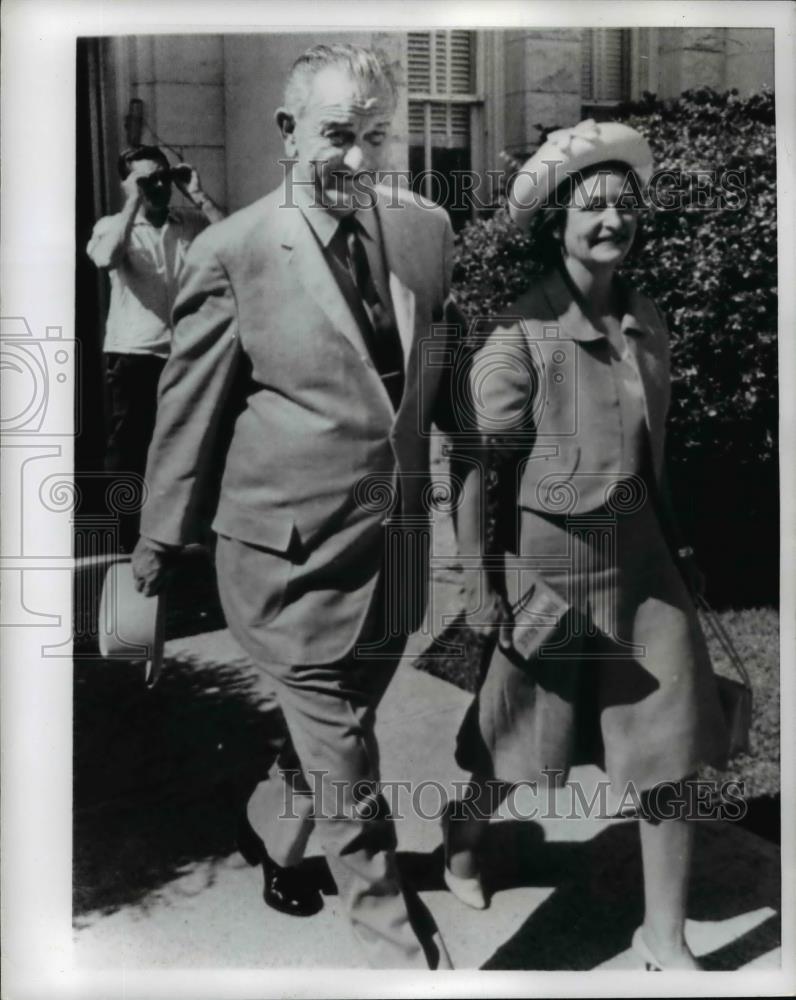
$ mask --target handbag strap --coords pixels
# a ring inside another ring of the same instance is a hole
[[[752,685],[747,671],[729,635],[717,614],[702,595],[697,595],[697,606],[702,610],[716,638],[747,689],[752,693]]]

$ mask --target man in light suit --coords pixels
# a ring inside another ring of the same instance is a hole
[[[204,233],[191,247],[175,312],[174,347],[160,384],[157,425],[146,471],[149,492],[133,566],[141,590],[152,594],[162,585],[172,554],[196,536],[219,443],[226,452],[214,522],[219,589],[230,630],[273,683],[289,731],[284,753],[300,762],[302,785],[313,777],[315,818],[341,898],[370,963],[378,967],[450,968],[449,958],[427,911],[404,889],[395,866],[395,832],[383,800],[372,791],[380,775],[374,728],[374,711],[398,664],[408,633],[421,623],[426,570],[416,553],[423,551],[430,421],[450,430],[453,418],[445,369],[422,366],[421,343],[444,314],[451,273],[452,230],[445,211],[360,183],[380,167],[396,100],[385,66],[371,51],[344,44],[310,48],[295,64],[286,83],[285,105],[276,116],[293,169],[283,187]],[[308,821],[305,815],[289,827],[295,863],[307,837]]]

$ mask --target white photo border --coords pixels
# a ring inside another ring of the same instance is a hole
[[[23,316],[36,337],[74,339],[75,43],[78,36],[136,34],[433,27],[594,26],[721,26],[772,27],[775,31],[778,181],[781,420],[781,609],[796,608],[795,420],[796,253],[793,221],[796,217],[796,9],[792,4],[584,2],[394,2],[295,0],[289,3],[171,0],[153,4],[120,0],[102,3],[91,0],[6,0],[2,12],[2,316]],[[782,743],[783,966],[780,972],[672,974],[651,978],[635,973],[498,972],[392,973],[204,969],[165,971],[139,969],[79,970],[72,963],[71,803],[72,797],[72,678],[68,659],[43,659],[40,645],[52,639],[34,626],[2,628],[2,920],[6,998],[172,997],[351,996],[644,996],[740,996],[794,992],[794,919],[795,851],[794,748],[794,617],[781,610]],[[70,627],[71,583],[67,566],[72,542],[42,517],[34,564],[18,546],[19,520],[36,499],[21,495],[20,445],[3,441],[3,586],[13,586],[15,566],[27,568],[23,605],[51,609]],[[72,472],[71,407],[67,392],[59,402],[62,416],[30,446],[47,450]]]

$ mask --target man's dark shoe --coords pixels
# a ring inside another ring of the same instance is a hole
[[[262,865],[264,876],[263,897],[266,905],[280,912],[296,916],[312,916],[323,908],[322,896],[317,886],[308,883],[305,875],[301,873],[298,866],[285,868],[276,863],[268,853],[264,843],[251,826],[247,817],[241,816],[238,822],[236,839],[239,852],[250,865]]]
[[[263,860],[264,884],[263,897],[266,905],[280,912],[291,915],[305,917],[313,915],[321,910],[323,906],[322,896],[318,888],[308,883],[300,871],[300,866],[285,868],[275,862],[266,853]]]

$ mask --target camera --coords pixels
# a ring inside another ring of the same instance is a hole
[[[192,171],[191,167],[185,164],[180,164],[174,167],[165,168],[138,179],[139,186],[146,190],[147,188],[152,189],[157,182],[166,183],[173,182],[179,185],[187,185],[190,181],[192,175]]]
[[[167,171],[169,179],[179,185],[186,185],[190,182],[192,174],[192,170],[190,166],[184,164],[180,164]]]

